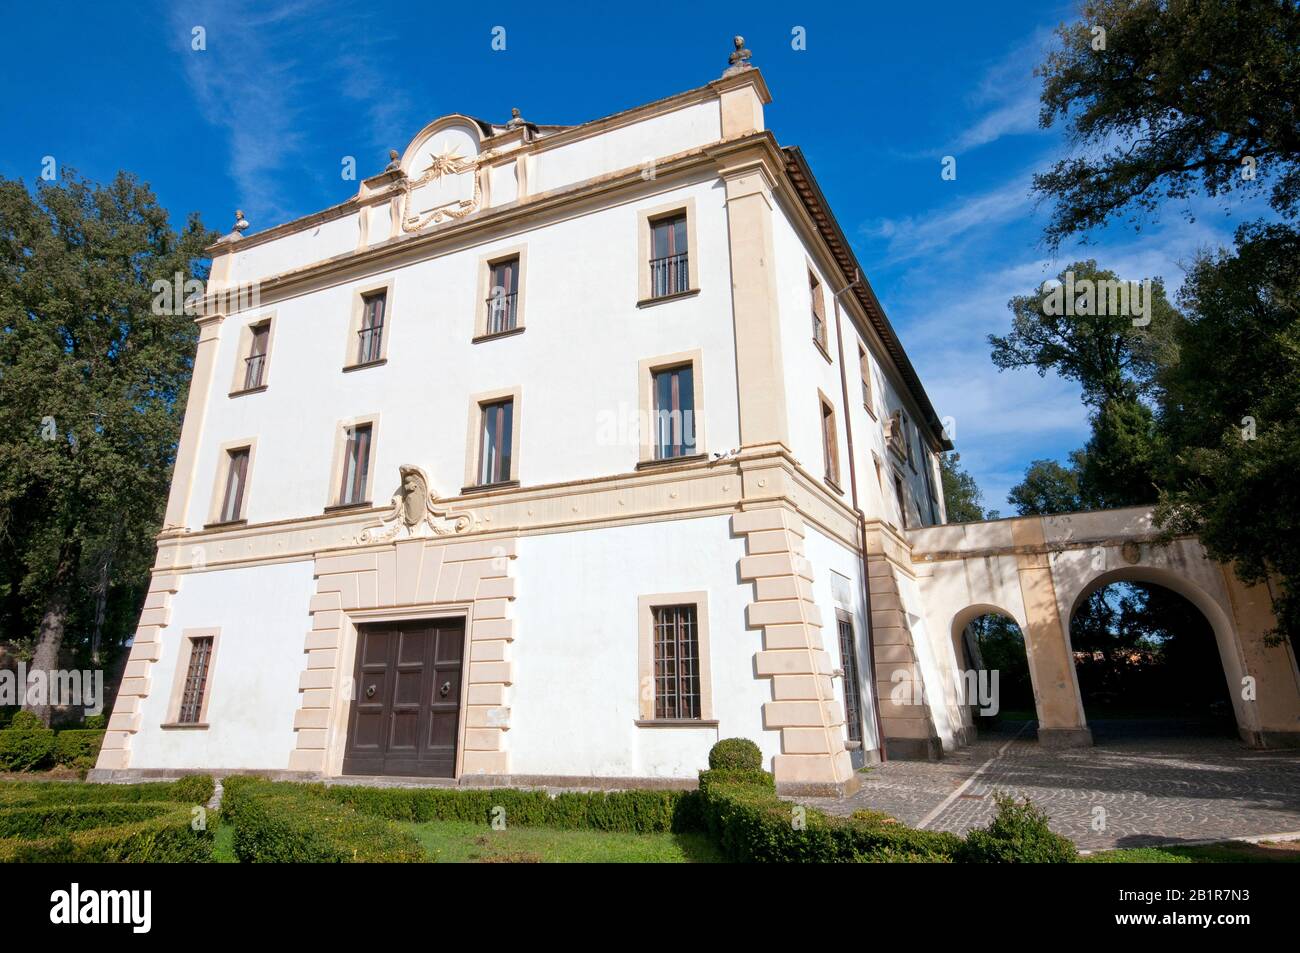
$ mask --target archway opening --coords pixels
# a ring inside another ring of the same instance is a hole
[[[1080,599],[1070,618],[1070,640],[1085,717],[1096,741],[1128,737],[1173,736],[1225,737],[1237,734],[1229,690],[1213,625],[1196,605],[1172,589],[1148,581],[1120,580],[1101,585]]]
[[[982,733],[1020,732],[1025,722],[1036,721],[1035,700],[1023,631],[1010,615],[990,607],[977,607],[963,624],[960,619],[954,633],[956,655],[963,669],[963,686],[972,724]]]

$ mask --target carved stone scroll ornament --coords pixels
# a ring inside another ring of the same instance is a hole
[[[478,211],[482,197],[481,183],[478,169],[482,164],[495,158],[495,153],[489,152],[468,158],[462,157],[452,149],[447,149],[432,158],[430,164],[417,179],[406,178],[400,183],[404,193],[402,205],[401,226],[406,233],[416,232],[431,224],[462,218]],[[472,198],[463,200],[436,208],[423,216],[411,213],[411,198],[413,191],[433,179],[441,180],[444,175],[456,175],[470,172],[474,177],[474,190]]]
[[[379,524],[364,529],[358,538],[361,543],[381,542],[398,539],[453,535],[468,532],[474,522],[473,514],[456,513],[435,505],[435,499],[429,490],[427,476],[420,468],[412,465],[403,465],[399,468],[401,476],[401,485],[392,498],[392,510]]]

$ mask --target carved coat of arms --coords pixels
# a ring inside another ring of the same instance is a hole
[[[427,476],[418,466],[400,465],[401,485],[392,498],[392,510],[379,524],[363,530],[359,537],[361,543],[382,542],[397,539],[453,535],[467,532],[475,522],[471,513],[457,513],[436,505],[436,499],[430,491]]]

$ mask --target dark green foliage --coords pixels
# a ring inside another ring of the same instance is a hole
[[[709,768],[713,770],[730,771],[762,771],[762,754],[756,743],[744,738],[728,738],[719,741],[712,746],[708,758]]]
[[[7,728],[11,730],[16,730],[29,731],[42,729],[46,727],[44,723],[32,712],[19,710],[14,713]]]
[[[834,817],[778,798],[770,782],[756,785],[751,778],[720,772],[704,772],[701,776],[703,811],[709,833],[716,839],[725,858],[738,862],[950,862],[962,842],[956,835],[940,832],[919,831],[874,815],[857,818]]]
[[[90,715],[85,717],[83,725],[84,729],[89,730],[99,730],[106,729],[108,717],[102,713],[97,715]]]
[[[211,777],[204,775],[192,775],[175,782],[159,782],[125,785],[63,782],[57,781],[0,781],[0,809],[25,805],[156,802],[171,802],[188,805],[200,805],[210,800],[215,787]]]
[[[34,730],[10,729],[0,730],[0,770],[9,771],[28,771],[48,767],[54,760],[56,749],[55,731],[43,727]]]
[[[1046,515],[1081,511],[1087,508],[1080,495],[1080,478],[1085,459],[1082,451],[1074,451],[1070,456],[1070,466],[1064,466],[1057,461],[1048,459],[1034,460],[1026,470],[1022,481],[1010,490],[1007,501],[1015,508],[1018,515]]]
[[[1175,533],[1196,533],[1213,558],[1230,562],[1247,582],[1260,583],[1272,575],[1280,590],[1273,601],[1281,635],[1300,632],[1300,417],[1300,234],[1288,227],[1257,225],[1238,230],[1235,250],[1205,256],[1196,262],[1184,286],[1182,302],[1188,317],[1180,336],[1179,359],[1162,377],[1166,391],[1161,424],[1171,448],[1172,480],[1156,514],[1163,527]]]
[[[1035,191],[1056,202],[1046,236],[1051,247],[1074,234],[1109,223],[1126,211],[1138,221],[1168,198],[1187,209],[1198,190],[1211,196],[1239,191],[1250,193],[1271,184],[1270,204],[1282,215],[1293,215],[1300,207],[1300,76],[1300,7],[1291,0],[1222,0],[1215,2],[1136,2],[1130,0],[1088,0],[1076,22],[1058,28],[1059,45],[1036,71],[1043,77],[1040,124],[1045,128],[1061,120],[1074,154],[1058,161],[1049,171],[1035,176]],[[1095,26],[1105,28],[1105,50],[1094,49]],[[1242,174],[1249,164],[1258,175]]]
[[[154,308],[154,282],[207,277],[202,249],[216,237],[192,217],[178,234],[149,188],[124,172],[105,186],[88,182],[65,167],[57,182],[40,182],[30,191],[23,182],[0,178],[0,630],[5,640],[30,653],[29,669],[50,670],[114,653],[131,634],[143,600],[163,512],[191,370],[197,330],[190,316]],[[49,706],[39,706],[37,713],[48,721]]]
[[[210,777],[197,776],[174,782],[128,785],[89,784],[66,782],[0,782],[0,862],[207,862],[211,856],[213,836],[209,829],[195,830],[193,808],[212,796],[213,783]]]
[[[106,732],[102,730],[78,729],[70,729],[57,732],[55,759],[58,764],[79,768],[93,768],[96,761]]]
[[[51,837],[62,834],[102,827],[122,825],[157,817],[175,810],[175,805],[164,802],[113,803],[47,804],[0,809],[0,839],[17,837],[31,839]]]
[[[211,858],[213,835],[210,829],[194,830],[192,810],[189,805],[160,804],[156,805],[100,805],[93,808],[64,806],[18,809],[27,812],[20,820],[13,809],[0,813],[12,815],[0,824],[12,830],[20,826],[33,831],[43,826],[52,831],[65,821],[72,827],[63,827],[60,833],[34,837],[13,836],[0,840],[0,862],[119,863],[131,862],[168,863],[208,862]],[[79,825],[90,823],[96,816],[109,825],[79,829]]]
[[[973,522],[998,519],[1000,514],[995,510],[984,510],[982,495],[973,476],[962,467],[959,453],[953,451],[939,454],[940,475],[947,522],[952,523]]]
[[[241,862],[299,863],[420,862],[427,859],[416,838],[387,820],[362,814],[349,805],[323,797],[306,785],[283,785],[248,777],[231,777],[224,782],[223,819],[234,825],[234,852]]]
[[[969,832],[957,856],[961,862],[976,863],[1068,863],[1077,859],[1077,850],[1072,842],[1049,829],[1046,814],[1026,799],[1020,802],[1007,795],[996,794],[997,814],[988,827]]]

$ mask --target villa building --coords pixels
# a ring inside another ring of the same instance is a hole
[[[785,791],[848,791],[858,767],[881,756],[933,755],[966,741],[973,720],[948,674],[967,667],[951,628],[965,582],[913,561],[914,534],[924,532],[939,563],[982,542],[936,536],[945,517],[936,455],[951,444],[801,151],[780,144],[763,120],[770,91],[738,41],[730,69],[707,85],[575,127],[445,116],[429,124],[348,202],[257,233],[238,227],[213,247],[209,304],[231,289],[255,287],[255,305],[204,309],[186,415],[154,575],[95,775],[109,778],[193,770],[455,778],[464,783],[666,783],[692,779],[720,737],[753,738]],[[1031,651],[1052,634],[1031,617],[1043,590],[1018,536],[1002,550],[1025,599],[1006,610],[1024,620]],[[1086,729],[1065,704],[1060,737]],[[942,594],[926,595],[927,580],[951,580]],[[1054,660],[1039,649],[1035,678]]]

